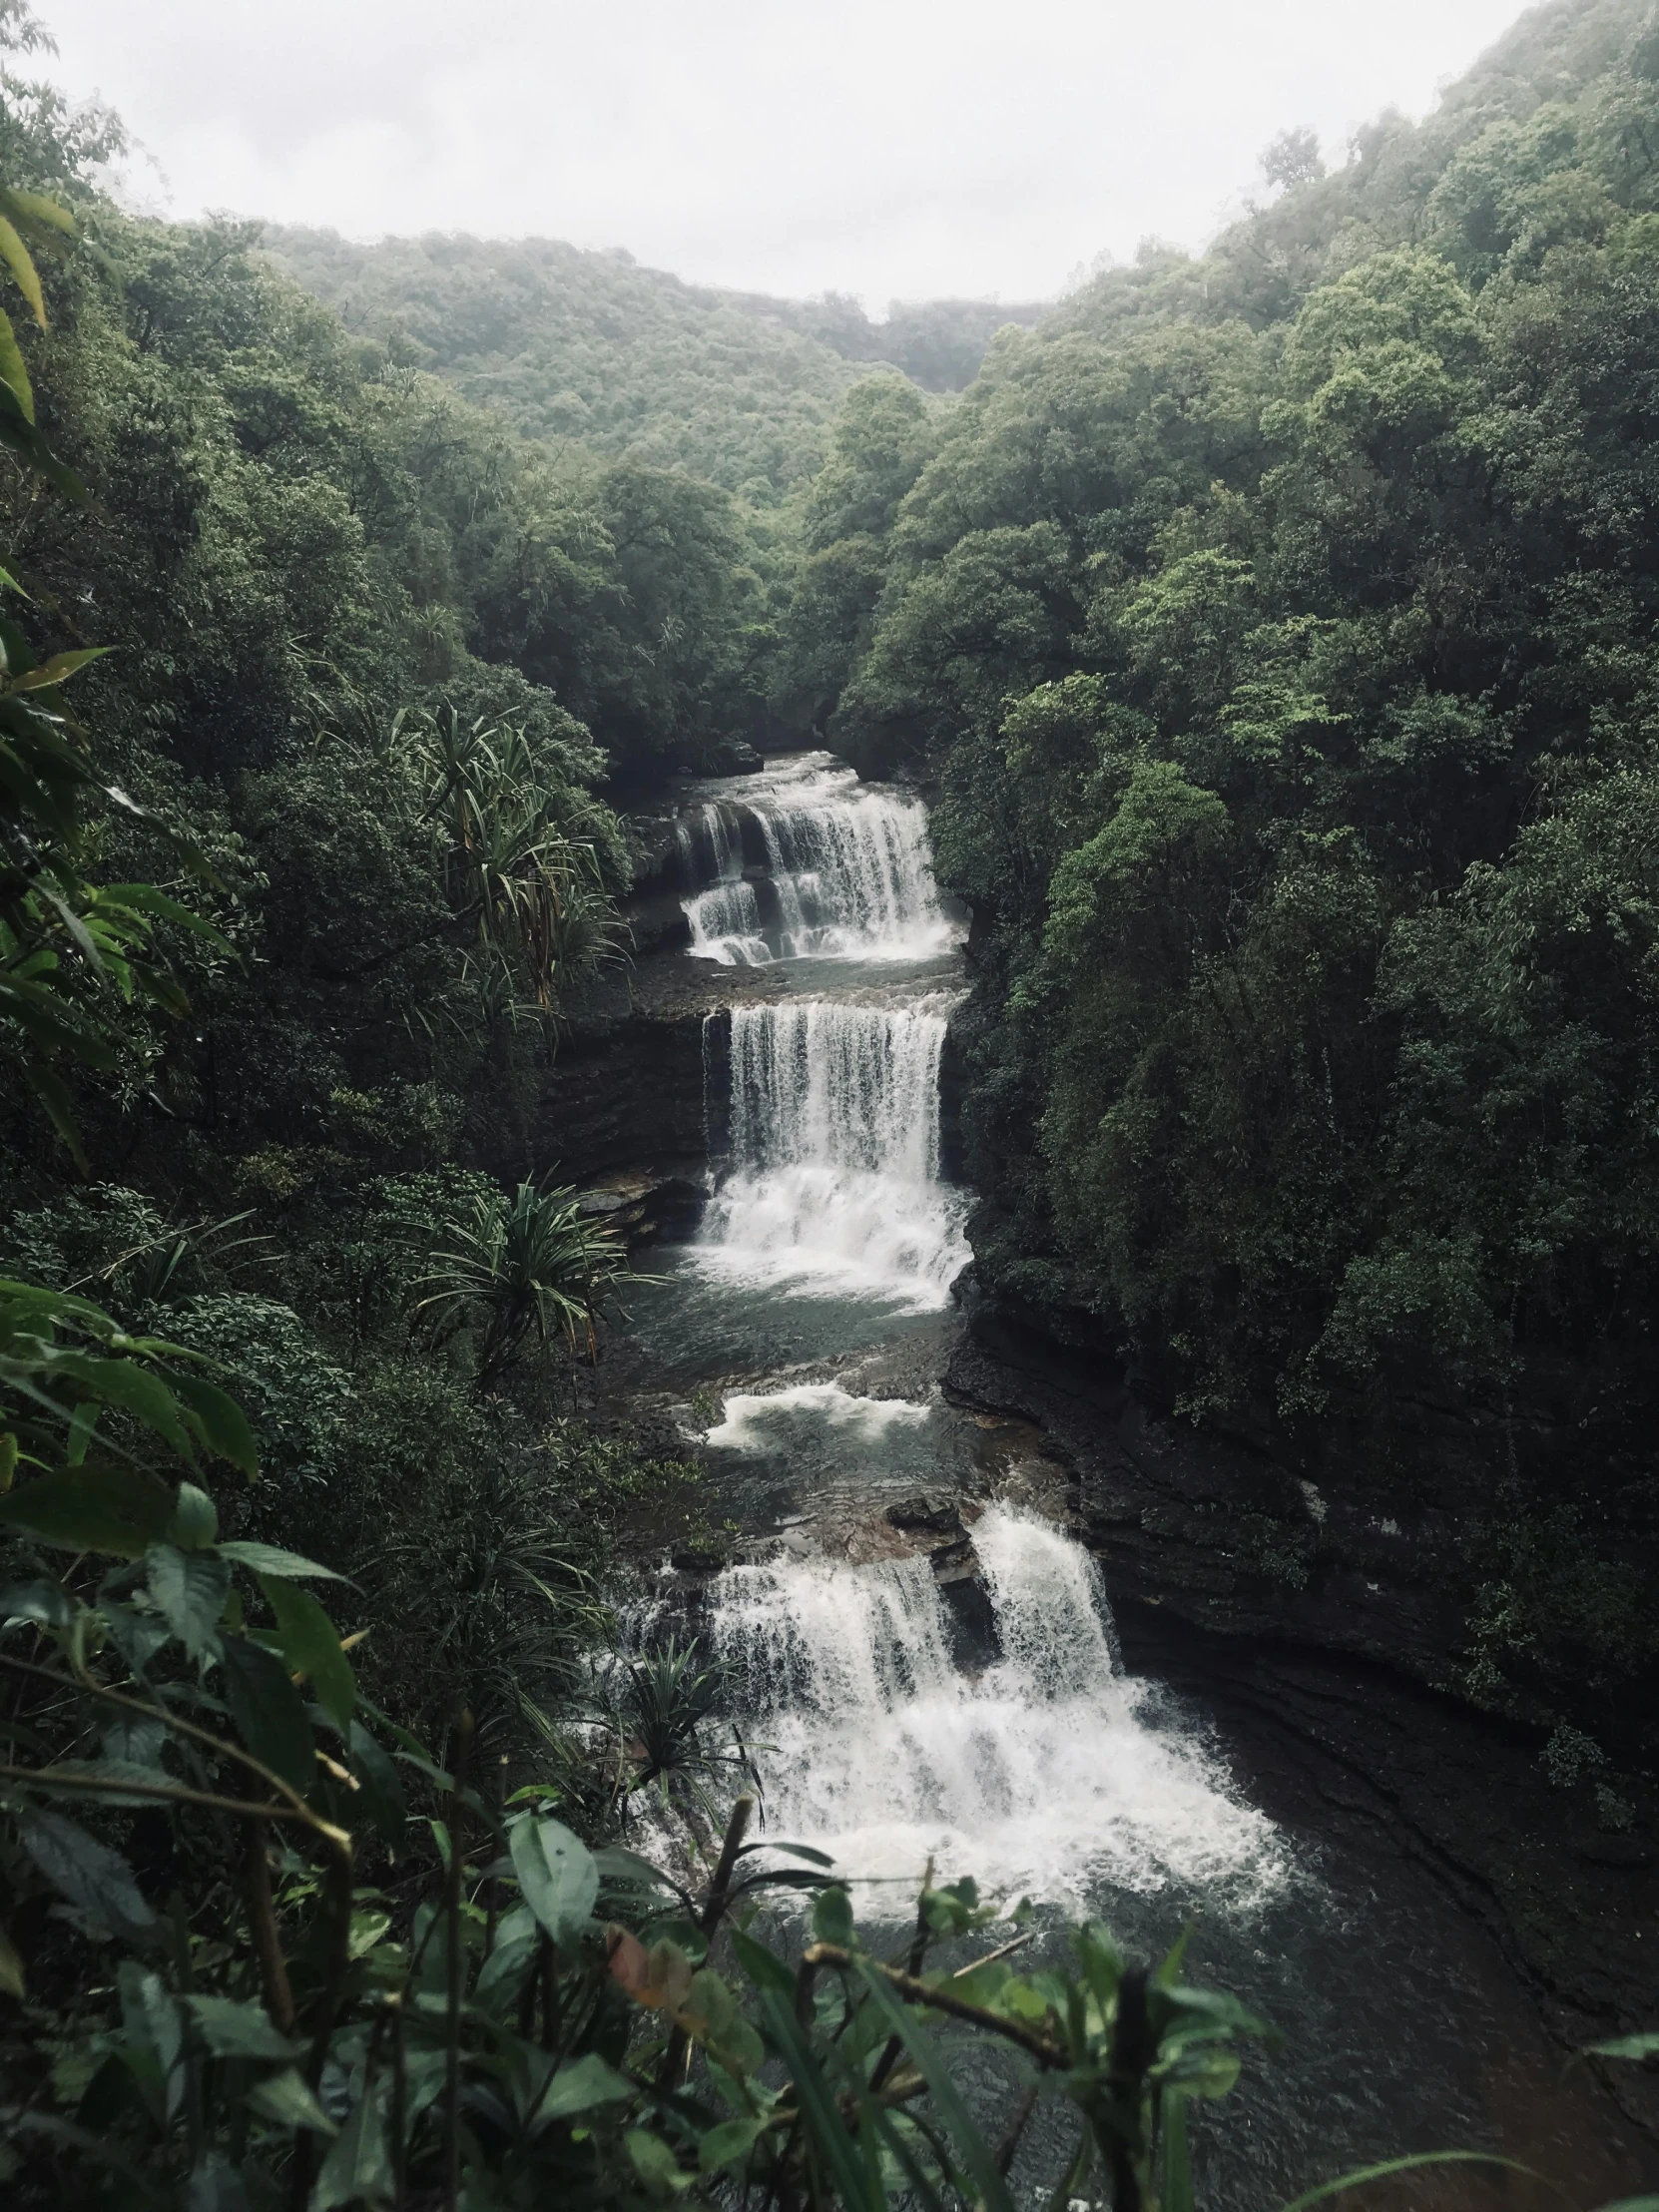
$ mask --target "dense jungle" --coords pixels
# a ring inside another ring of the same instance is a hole
[[[631,1160],[703,1145],[706,1011],[682,1015],[690,1137],[595,1138],[667,1124],[670,1077],[648,964],[686,939],[669,798],[695,794],[715,891],[782,875],[762,766],[829,755],[927,816],[936,886],[966,935],[940,1059],[946,1180],[963,1193],[951,1401],[1046,1432],[1135,1663],[1162,1667],[1177,1618],[1237,1681],[1275,1653],[1329,1653],[1435,1719],[1466,1782],[1577,1841],[1595,1894],[1529,1844],[1436,1831],[1417,1856],[1457,1865],[1639,2168],[1656,2141],[1659,1784],[1659,17],[1645,0],[1549,0],[1414,121],[1384,113],[1335,151],[1292,126],[1265,153],[1257,200],[1200,255],[1151,242],[1049,303],[792,301],[690,285],[613,251],[148,219],[110,191],[123,122],[36,81],[50,26],[0,3],[0,2182],[19,2207],[644,2206],[1202,2205],[1243,2053],[1272,2038],[1249,1987],[1188,1986],[1178,1917],[1161,1962],[926,1859],[891,1940],[869,1935],[830,1854],[765,1828],[764,1744],[737,1724],[703,1619],[621,1635],[653,1547],[699,1576],[744,1555],[706,1451],[737,1398],[677,1428],[608,1401],[603,1378],[660,1266],[606,1192]],[[1433,2141],[1377,2162],[1379,2205],[1542,2205],[1473,2174],[1489,2146]]]

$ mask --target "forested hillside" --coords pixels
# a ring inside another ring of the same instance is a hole
[[[908,441],[843,429],[845,471],[870,497],[831,512],[823,477],[793,620],[822,647],[812,677],[837,700],[830,732],[868,770],[924,762],[943,790],[935,828],[945,875],[974,912],[967,1121],[980,1290],[1073,1342],[1124,1346],[1163,1402],[1352,1491],[1378,1517],[1403,1495],[1450,1515],[1432,1573],[1467,1611],[1463,1688],[1522,1710],[1541,1684],[1613,1687],[1652,1670],[1658,1492],[1652,1466],[1659,1233],[1655,898],[1658,880],[1659,35],[1645,0],[1568,0],[1527,15],[1420,127],[1383,117],[1329,176],[1302,146],[1287,190],[1196,260],[1160,250],[1098,278],[1032,334],[1003,333],[960,405]],[[1311,1518],[1305,1556],[1276,1565],[1296,1583],[1327,1539]]]
[[[385,344],[397,359],[426,367],[530,436],[687,469],[763,508],[774,507],[823,464],[826,426],[838,399],[871,363],[892,365],[931,391],[957,390],[971,380],[995,329],[1008,321],[1030,323],[1042,309],[977,301],[895,302],[886,322],[873,324],[856,301],[832,295],[806,303],[700,287],[638,265],[626,251],[588,252],[546,240],[491,242],[440,236],[357,245],[325,232],[267,226],[263,248],[356,331]]]

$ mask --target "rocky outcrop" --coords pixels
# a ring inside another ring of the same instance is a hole
[[[1085,1358],[1002,1316],[980,1310],[957,1346],[944,1384],[954,1401],[1035,1421],[1072,1469],[1074,1522],[1100,1561],[1128,1665],[1195,1694],[1215,1717],[1244,1787],[1272,1814],[1353,1845],[1380,1838],[1432,1869],[1459,1905],[1489,1926],[1565,2047],[1659,2022],[1659,1796],[1644,1776],[1618,1777],[1624,1812],[1610,1825],[1591,1769],[1564,1788],[1542,1760],[1546,1732],[1478,1711],[1456,1691],[1465,1624],[1428,1554],[1448,1537],[1448,1507],[1430,1496],[1384,1516],[1331,1487],[1329,1494],[1243,1446],[1160,1417],[1109,1353]],[[1659,2079],[1635,2065],[1602,2068],[1609,2088],[1637,2124],[1659,2133]]]

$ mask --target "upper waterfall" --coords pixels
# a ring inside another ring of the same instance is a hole
[[[755,965],[803,957],[869,960],[926,960],[951,948],[961,933],[942,907],[931,864],[925,806],[911,795],[866,786],[829,754],[808,754],[771,766],[765,776],[736,779],[675,824],[694,955],[729,965]],[[746,841],[753,857],[746,872]]]

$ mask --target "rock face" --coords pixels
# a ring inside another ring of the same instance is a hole
[[[1244,1785],[1269,1813],[1352,1843],[1380,1837],[1433,1869],[1458,1904],[1485,1923],[1538,1998],[1545,2018],[1565,2047],[1659,2023],[1659,1804],[1651,1787],[1619,1781],[1630,1797],[1628,1826],[1609,1832],[1589,1773],[1559,1788],[1540,1759],[1545,1732],[1484,1715],[1451,1691],[1464,1624],[1423,1567],[1423,1549],[1444,1536],[1444,1507],[1424,1502],[1410,1518],[1375,1520],[1353,1500],[1322,1492],[1243,1449],[1157,1417],[1110,1357],[1081,1358],[1005,1318],[975,1313],[949,1365],[944,1387],[956,1402],[1034,1420],[1072,1467],[1077,1526],[1100,1560],[1128,1665],[1195,1694],[1216,1718]],[[1659,2081],[1635,2065],[1605,2066],[1604,2079],[1630,2119],[1659,2133]]]

